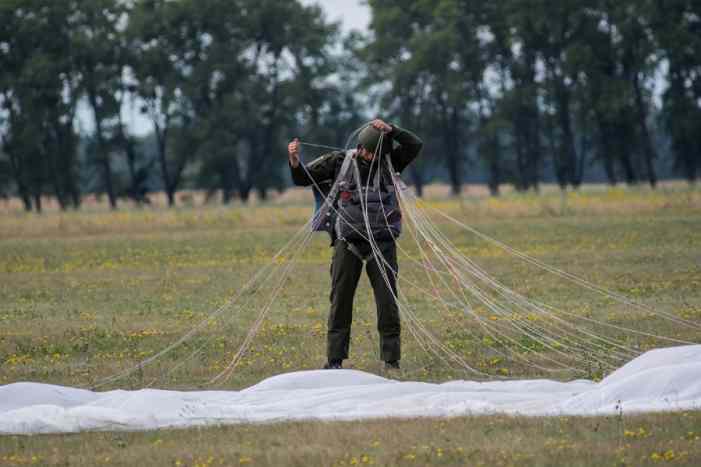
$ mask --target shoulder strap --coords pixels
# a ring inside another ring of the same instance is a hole
[[[354,155],[354,150],[347,150],[344,157],[341,167],[327,196],[326,199],[317,212],[315,220],[320,220],[325,218],[332,204],[334,203],[339,190],[340,183],[345,177],[351,165]]]

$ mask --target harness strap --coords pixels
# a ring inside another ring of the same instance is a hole
[[[315,221],[320,222],[326,217],[331,207],[334,202],[339,190],[341,182],[345,177],[351,165],[351,163],[354,158],[354,150],[347,150],[346,154],[338,174],[335,179],[334,183],[325,201],[319,209]]]

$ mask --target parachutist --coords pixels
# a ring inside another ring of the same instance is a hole
[[[377,311],[377,326],[380,337],[380,356],[387,368],[398,369],[401,356],[400,339],[400,320],[397,302],[397,274],[398,268],[395,242],[401,232],[401,214],[392,178],[392,170],[400,173],[418,156],[423,145],[422,141],[411,132],[389,124],[380,119],[374,119],[358,133],[356,148],[350,152],[334,151],[326,154],[305,165],[301,164],[299,153],[301,143],[297,137],[288,144],[288,158],[293,181],[298,186],[314,185],[317,207],[330,196],[335,197],[329,201],[331,209],[319,216],[314,228],[329,232],[334,252],[331,267],[331,287],[327,339],[327,363],[324,368],[339,369],[349,354],[353,301],[359,278],[364,264],[373,289]],[[338,186],[337,192],[331,193],[331,186]]]

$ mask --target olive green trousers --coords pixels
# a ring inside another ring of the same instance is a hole
[[[397,264],[396,247],[394,241],[382,242],[377,245],[388,264],[378,264],[371,253],[367,255],[368,248],[349,244],[339,239],[335,243],[331,269],[332,282],[330,298],[331,304],[328,321],[327,354],[329,361],[348,359],[349,351],[354,296],[364,263],[374,294],[377,312],[377,327],[380,339],[380,358],[385,361],[400,360],[400,322],[398,306],[394,298],[397,292],[396,279]],[[388,285],[383,277],[382,270],[386,272]],[[363,261],[363,249],[367,256],[367,261]]]

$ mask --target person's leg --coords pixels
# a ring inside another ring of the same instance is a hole
[[[376,304],[378,319],[377,325],[380,338],[380,358],[386,362],[392,362],[400,360],[401,356],[400,337],[400,320],[398,307],[394,297],[397,295],[396,276],[394,271],[398,271],[398,266],[396,254],[396,246],[394,242],[387,242],[379,245],[384,258],[390,267],[383,264],[378,265],[374,257],[368,261],[366,268],[373,290]],[[389,284],[389,288],[380,268],[384,268]]]
[[[346,243],[339,240],[335,246],[331,267],[331,273],[332,283],[330,297],[331,304],[328,322],[327,345],[327,355],[329,362],[342,360],[348,358],[354,296],[362,269],[362,261],[348,249]]]

